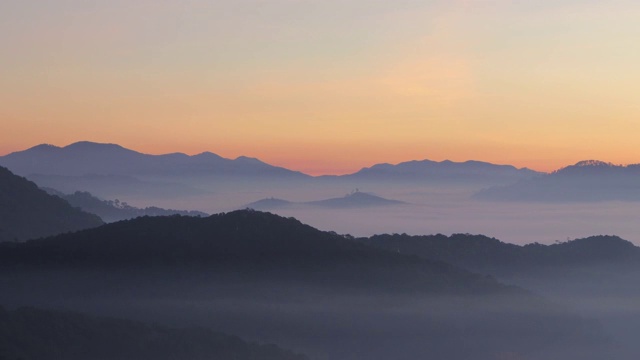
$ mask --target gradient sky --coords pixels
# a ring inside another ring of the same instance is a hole
[[[0,2],[0,155],[45,142],[61,146],[80,140],[117,143],[147,153],[185,152],[191,154],[209,150],[229,158],[245,154],[275,164],[314,174],[351,172],[374,163],[423,159],[480,160],[524,166],[546,171],[585,159],[598,159],[619,163],[640,163],[640,2],[616,0],[450,0],[446,1],[388,0],[9,0]]]

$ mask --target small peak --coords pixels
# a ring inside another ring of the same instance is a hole
[[[92,149],[102,149],[107,148],[120,149],[124,149],[123,147],[117,144],[109,143],[101,143],[86,141],[80,141],[71,144],[64,147],[64,149],[79,149],[83,150]]]
[[[27,150],[34,151],[47,151],[60,149],[60,147],[50,144],[39,144]]]
[[[254,163],[263,163],[259,159],[245,156],[240,156],[236,158],[235,161],[247,162]]]
[[[616,166],[612,163],[598,160],[584,160],[579,162],[572,166],[579,167],[611,167]]]
[[[200,153],[194,156],[198,157],[202,157],[213,158],[221,159],[223,158],[219,155],[209,151],[205,151],[205,152]]]

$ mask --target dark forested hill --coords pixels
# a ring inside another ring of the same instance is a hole
[[[99,226],[103,223],[98,216],[81,211],[58,197],[50,195],[40,189],[33,183],[21,177],[15,175],[5,168],[0,167],[0,241],[26,240],[27,239],[47,236]]]
[[[443,261],[475,271],[497,275],[524,273],[553,269],[582,268],[604,265],[637,265],[640,269],[640,249],[630,242],[615,236],[597,236],[549,245],[535,243],[522,246],[502,242],[496,239],[480,235],[456,234],[449,236],[439,234],[429,236],[381,235],[360,239],[363,243],[409,255],[415,255],[428,259]]]
[[[455,360],[492,360],[512,357],[539,360],[554,358],[607,359],[607,342],[598,325],[519,288],[503,285],[490,277],[473,273],[443,262],[376,248],[333,233],[320,231],[293,219],[251,210],[244,210],[202,218],[181,216],[136,218],[74,233],[20,243],[0,243],[0,303],[78,309],[99,314],[132,316],[136,319],[211,326],[219,330],[287,347],[319,359],[361,360],[415,360],[427,358]]]
[[[215,215],[205,218],[179,216],[159,217],[144,217],[110,224],[97,228],[19,244],[0,244],[0,264],[7,266],[70,268],[97,267],[117,268],[122,267],[155,267],[216,269],[217,273],[242,274],[259,277],[276,272],[278,277],[322,282],[328,284],[358,286],[384,286],[425,291],[484,292],[514,291],[492,280],[438,261],[424,260],[373,248],[332,233],[319,231],[294,219],[251,210],[242,210],[229,213]]]
[[[109,318],[93,317],[71,312],[48,311],[31,308],[20,308],[11,312],[0,307],[0,360],[152,360],[202,360],[206,359],[237,360],[303,360],[307,358],[284,350],[274,345],[260,345],[246,342],[237,337],[201,328],[175,329],[158,326],[151,326],[138,322]]]

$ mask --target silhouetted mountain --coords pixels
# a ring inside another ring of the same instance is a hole
[[[99,226],[103,224],[102,220],[97,216],[82,211],[73,207],[58,197],[47,194],[44,190],[39,189],[35,184],[21,177],[15,175],[5,168],[0,167],[0,241],[24,240],[84,229]]]
[[[88,192],[76,192],[72,194],[64,194],[54,190],[52,195],[57,195],[65,200],[75,207],[82,209],[83,211],[97,215],[106,222],[112,222],[130,219],[143,216],[164,216],[179,215],[205,217],[210,215],[197,211],[191,211],[168,209],[164,209],[157,207],[138,208],[129,205],[125,202],[121,202],[118,200],[102,200],[94,196]],[[48,193],[52,190],[45,189]]]
[[[578,201],[610,201],[614,200],[627,201],[640,201],[640,164],[621,166],[594,160],[580,161],[575,164],[558,170],[552,173],[530,179],[523,180],[511,185],[495,187],[483,190],[474,195],[476,199],[503,201],[544,201],[549,202]]]
[[[386,199],[370,193],[355,191],[342,197],[315,201],[301,202],[293,202],[281,199],[271,198],[266,198],[248,204],[244,207],[254,209],[263,210],[289,208],[296,206],[308,206],[328,208],[358,208],[375,207],[406,204],[405,202],[394,200]]]
[[[73,176],[82,176],[87,174],[136,176],[141,175],[172,176],[252,176],[307,177],[303,174],[267,164],[256,159],[241,156],[234,160],[224,158],[212,153],[207,152],[192,156],[180,153],[157,155],[148,155],[124,148],[115,144],[103,144],[84,141],[72,144],[62,148],[50,145],[39,145],[24,151],[16,152],[0,157],[0,163],[20,175],[39,174]]]
[[[597,236],[549,245],[535,243],[523,246],[507,243],[481,235],[455,234],[449,237],[440,234],[428,236],[412,236],[404,235],[378,235],[360,240],[365,243],[376,247],[409,255],[416,255],[426,259],[439,260],[479,272],[500,276],[553,270],[556,276],[564,271],[560,269],[593,267],[603,265],[623,265],[636,264],[640,270],[640,249],[630,242],[614,236]]]
[[[401,201],[386,199],[367,192],[356,191],[339,198],[333,198],[324,200],[307,202],[305,204],[322,207],[335,208],[349,208],[372,207],[407,204]]]
[[[341,176],[343,178],[368,181],[377,180],[388,180],[422,183],[474,184],[508,184],[523,179],[528,179],[540,174],[527,168],[519,169],[510,165],[498,165],[477,161],[455,162],[447,160],[439,162],[428,160],[420,161],[410,161],[397,164],[377,164],[368,168],[364,168],[353,174]]]
[[[109,360],[175,359],[188,360],[219,359],[256,360],[303,360],[307,357],[283,350],[274,345],[261,345],[246,342],[237,337],[216,332],[203,328],[174,329],[131,321],[111,318],[93,317],[72,312],[49,311],[32,308],[21,308],[11,311],[7,311],[0,307],[0,360],[86,360],[90,359]]]
[[[178,216],[162,217],[143,217],[102,226],[97,228],[19,244],[0,244],[0,264],[6,266],[68,268],[99,267],[177,267],[214,269],[219,273],[244,273],[260,277],[276,270],[280,276],[354,286],[367,286],[384,283],[391,288],[406,289],[421,288],[425,291],[466,292],[505,292],[514,291],[491,280],[456,268],[445,263],[426,261],[368,247],[335,234],[319,231],[294,219],[251,210],[243,210],[203,218]]]

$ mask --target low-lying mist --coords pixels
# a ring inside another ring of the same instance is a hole
[[[368,236],[382,233],[441,234],[463,233],[482,234],[508,242],[519,244],[536,242],[548,244],[555,242],[601,234],[614,234],[636,243],[640,243],[640,225],[636,214],[640,214],[640,202],[624,202],[620,201],[567,203],[507,202],[494,202],[470,199],[476,189],[467,187],[407,187],[372,184],[358,189],[390,199],[404,201],[407,205],[337,209],[303,207],[264,209],[285,216],[291,216],[320,229],[358,236]],[[203,211],[209,213],[214,213],[245,208],[248,203],[271,197],[299,202],[304,202],[343,196],[357,188],[355,184],[351,187],[333,185],[273,187],[265,190],[257,184],[233,189],[226,188],[208,195],[193,197],[166,199],[137,198],[129,203],[139,206],[156,206]]]

